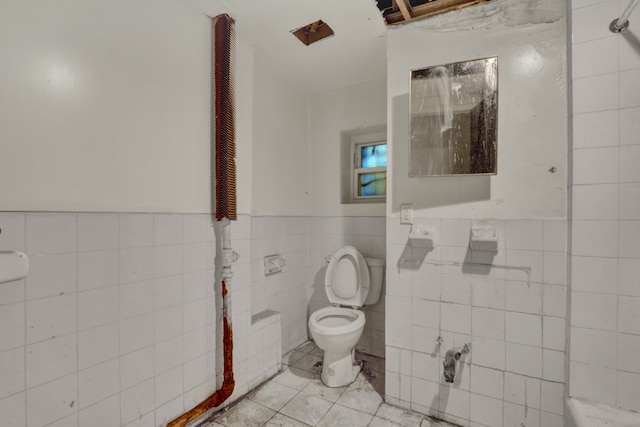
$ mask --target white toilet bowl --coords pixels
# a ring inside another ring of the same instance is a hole
[[[353,351],[363,332],[365,323],[365,317],[364,312],[348,308],[334,307],[326,307],[313,312],[309,320],[309,328],[315,342],[324,352],[323,368],[321,376],[323,383],[330,387],[339,387],[351,383],[359,373],[360,365],[354,365]]]
[[[349,384],[354,381],[360,370],[359,364],[355,361],[354,350],[363,332],[366,318],[363,311],[357,309],[369,301],[377,302],[381,286],[381,273],[383,264],[382,260],[370,258],[371,262],[380,270],[380,274],[376,274],[375,292],[368,301],[370,281],[369,268],[365,259],[354,247],[346,246],[337,251],[331,259],[325,277],[325,291],[329,300],[334,306],[320,309],[311,314],[308,324],[311,335],[318,347],[324,351],[323,367],[321,377],[324,384],[330,387],[340,387]]]

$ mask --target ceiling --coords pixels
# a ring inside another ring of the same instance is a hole
[[[298,91],[305,94],[320,92],[382,79],[386,77],[386,39],[387,25],[391,26],[488,0],[264,0],[187,0],[210,16],[228,12],[235,20],[238,38],[253,45],[256,59],[260,65],[267,66],[280,75]],[[332,28],[335,34],[306,47],[291,32],[321,19]]]
[[[221,13],[229,13],[236,22],[237,39],[253,44],[256,61],[269,67],[301,93],[314,93],[386,78],[386,30],[383,20],[374,0],[190,0],[211,17]],[[307,47],[290,32],[318,20],[322,20],[331,26],[335,34]]]

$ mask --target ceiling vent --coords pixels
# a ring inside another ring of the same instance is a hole
[[[321,20],[312,23],[298,29],[291,31],[295,37],[299,39],[302,43],[308,46],[320,40],[330,36],[334,35],[334,32],[329,25]]]

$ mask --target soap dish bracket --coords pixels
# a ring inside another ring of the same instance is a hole
[[[484,251],[497,251],[498,247],[498,237],[499,235],[497,226],[494,224],[481,223],[479,224],[473,224],[471,228],[470,243],[471,250]]]
[[[435,246],[435,240],[434,231],[427,227],[420,225],[412,226],[408,237],[410,242],[412,246],[429,247]]]
[[[279,254],[271,254],[273,255],[268,255],[264,257],[264,272],[265,276],[269,276],[275,274],[280,273],[282,269],[286,264],[286,260]]]

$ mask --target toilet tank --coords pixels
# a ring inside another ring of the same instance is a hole
[[[378,302],[380,298],[384,273],[384,260],[380,258],[370,257],[364,256],[365,260],[368,266],[370,275],[370,285],[368,294],[364,304],[367,305],[372,305]]]

